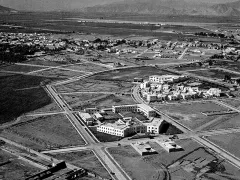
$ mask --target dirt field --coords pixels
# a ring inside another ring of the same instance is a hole
[[[12,65],[8,66],[0,67],[0,71],[13,71],[27,73],[29,72],[39,70],[44,68],[42,67],[35,67],[31,66],[17,65]]]
[[[39,58],[36,58],[29,60],[23,63],[37,65],[50,66],[54,66],[54,67],[56,66],[60,66],[68,64],[68,62],[62,62],[52,61],[42,60]]]
[[[34,73],[34,75],[44,76],[48,77],[63,78],[67,78],[77,76],[81,76],[86,74],[82,72],[68,71],[70,70],[56,69],[48,69],[50,70],[46,70]]]
[[[222,100],[222,101],[234,107],[239,108],[240,108],[240,99],[234,99],[230,98],[232,99],[228,99]]]
[[[239,137],[240,133],[236,133],[232,134],[228,134],[212,136],[208,137],[208,139],[212,141],[212,142],[228,151],[233,154],[239,158],[240,158],[240,154],[239,145],[240,141]]]
[[[219,111],[224,110],[226,111],[227,109],[223,107],[218,105],[211,102],[194,102],[190,103],[187,103],[170,105],[163,105],[156,107],[161,111],[162,111],[167,114],[171,117],[183,124],[192,129],[195,129],[203,125],[204,124],[209,122],[219,117],[220,116],[209,116],[209,117],[202,114],[201,113],[201,112],[208,111]]]
[[[108,172],[107,171],[99,161],[95,155],[92,151],[81,151],[77,152],[67,153],[55,154],[51,154],[49,155],[60,160],[63,160],[81,168],[83,168],[89,170],[89,171],[94,173],[103,178],[107,178],[109,179],[111,178]]]
[[[1,134],[2,136],[6,137],[11,140],[36,150],[40,150],[65,147],[69,146],[84,145],[85,143],[84,141],[74,128],[67,118],[63,115],[53,115],[51,116],[47,116],[37,117],[32,120],[17,124],[11,127],[4,130]]]
[[[147,79],[152,75],[161,75],[172,74],[164,71],[162,71],[154,67],[139,67],[137,68],[132,68],[117,70],[110,71],[108,72],[100,73],[96,75],[91,77],[91,79],[100,80],[110,80],[121,81],[125,81],[132,82],[134,78],[139,77],[137,78],[142,78]]]
[[[0,162],[2,163],[6,162],[7,163],[0,166],[0,179],[5,180],[15,180],[24,179],[40,171],[41,170],[23,161],[18,159],[18,157],[12,155],[2,150],[0,150]],[[8,164],[7,162],[8,160],[9,162]]]
[[[100,92],[98,93],[105,92],[112,92],[112,93],[116,92],[120,93],[127,92],[131,92],[131,87],[132,89],[133,85],[134,84],[130,83],[115,81],[110,81],[86,79],[84,79],[68,84],[64,85],[56,86],[56,90],[61,93],[68,92]]]
[[[131,96],[129,95],[124,95],[106,94],[78,94],[74,95],[64,95],[63,97],[70,106],[75,110],[80,110],[86,108],[95,107],[104,108],[108,108],[114,105],[122,105],[133,104],[135,103]]]
[[[84,63],[80,64],[76,64],[63,67],[66,68],[80,71],[89,72],[95,72],[107,70],[108,68],[95,64],[89,63]]]

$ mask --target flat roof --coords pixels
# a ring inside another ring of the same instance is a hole
[[[88,113],[79,113],[81,117],[88,119],[86,118],[92,118],[90,114]]]
[[[138,104],[138,107],[144,109],[148,111],[156,111],[154,109],[149,106],[145,104]]]

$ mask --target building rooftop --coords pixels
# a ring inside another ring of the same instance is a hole
[[[154,109],[149,106],[145,104],[138,104],[138,107],[147,111],[156,111]]]

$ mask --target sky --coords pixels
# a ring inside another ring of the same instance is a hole
[[[101,4],[124,1],[122,0],[0,0],[0,5],[12,8],[17,10],[32,11],[42,11],[61,10],[66,10],[79,9],[83,7],[86,7]],[[238,0],[186,0],[184,1],[198,2],[202,1],[203,2],[220,3],[224,3],[228,2],[237,1]]]

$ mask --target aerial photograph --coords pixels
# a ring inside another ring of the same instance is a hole
[[[0,0],[0,180],[240,180],[240,0]]]

